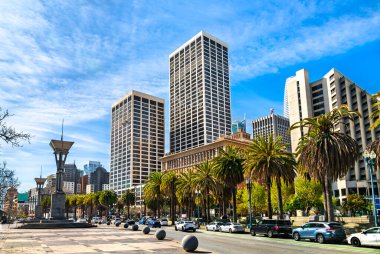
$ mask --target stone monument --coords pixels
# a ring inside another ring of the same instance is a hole
[[[42,189],[44,184],[46,180],[46,178],[42,178],[41,174],[39,178],[35,178],[35,181],[37,185],[37,203],[35,207],[35,218],[38,219],[43,219],[43,210],[41,204],[41,189]]]
[[[70,141],[63,141],[63,128],[62,126],[62,133],[61,140],[51,140],[50,145],[54,151],[55,159],[57,167],[56,180],[56,188],[55,192],[51,196],[51,219],[56,220],[65,220],[65,201],[66,195],[63,191],[63,181],[64,165],[68,154],[70,149],[74,143]]]

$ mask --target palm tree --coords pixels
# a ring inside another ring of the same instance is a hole
[[[301,121],[296,123],[291,126],[290,130],[301,128],[308,131],[300,138],[296,152],[301,172],[314,178],[321,182],[323,187],[325,212],[327,212],[325,217],[326,221],[334,221],[334,215],[332,201],[332,182],[344,176],[353,165],[359,156],[359,151],[358,144],[348,135],[336,129],[337,126],[345,126],[345,119],[353,121],[355,117],[361,116],[356,112],[350,111],[346,105],[343,105],[338,108],[314,118],[306,118]]]
[[[188,170],[184,172],[180,172],[177,185],[176,189],[177,189],[176,195],[177,194],[178,201],[183,205],[187,203],[186,208],[187,206],[187,216],[191,218],[192,206],[194,199],[195,185],[194,178],[194,174],[192,170]]]
[[[242,155],[242,151],[239,148],[232,146],[227,145],[226,150],[219,149],[220,155],[214,159],[215,165],[215,170],[214,170],[216,178],[220,181],[224,183],[226,187],[230,188],[232,196],[233,202],[233,220],[235,223],[237,219],[236,214],[236,186],[244,180],[242,164],[244,160]]]
[[[162,191],[170,196],[170,214],[172,225],[174,225],[176,218],[175,219],[176,210],[175,212],[176,194],[176,186],[178,178],[176,173],[174,171],[170,171],[165,173],[164,174],[162,178],[161,188],[161,192]]]
[[[378,92],[371,98],[375,101],[373,105],[372,106],[372,112],[370,116],[371,119],[374,119],[374,123],[370,126],[370,130],[374,130],[380,126],[380,92]],[[376,140],[369,145],[367,149],[374,151],[377,156],[377,161],[376,163],[379,168],[380,166],[380,138],[377,138]]]
[[[370,118],[373,119],[374,119],[374,123],[370,126],[370,129],[373,130],[380,126],[380,91],[373,95],[372,98],[373,102],[374,100],[374,104],[372,104],[372,110],[373,108],[371,115],[370,113]]]
[[[152,201],[156,202],[157,216],[158,217],[160,217],[160,204],[162,201],[162,194],[160,190],[161,185],[162,183],[162,179],[163,173],[161,172],[151,172],[146,182],[144,188],[144,194],[146,199]]]
[[[74,208],[74,219],[76,222],[77,216],[76,217],[77,204],[77,195],[72,195],[69,200],[70,204],[70,207]]]
[[[90,212],[88,217],[90,222],[92,220],[93,210],[94,207],[96,203],[96,197],[95,193],[90,193],[85,195],[84,196],[84,202],[87,208],[89,207],[90,208]]]
[[[121,199],[123,205],[127,206],[127,215],[130,220],[130,206],[132,206],[135,202],[135,194],[131,189],[127,189],[125,193],[122,194]]]
[[[211,217],[210,214],[210,191],[215,191],[216,189],[216,183],[215,178],[213,174],[215,169],[215,165],[213,161],[206,160],[206,161],[197,165],[196,168],[194,175],[195,188],[202,193],[203,199],[206,201],[204,205],[207,210],[206,217],[207,223],[209,222]]]
[[[281,187],[281,177],[285,183],[289,183],[293,182],[296,175],[295,169],[296,163],[292,154],[286,150],[287,144],[283,144],[281,136],[274,138],[272,134],[267,138],[259,136],[253,140],[246,152],[244,164],[244,172],[247,177],[258,182],[266,183],[267,192],[268,214],[269,218],[272,218],[271,187],[273,179],[276,183],[277,187],[279,216],[281,217],[283,213],[283,209]]]

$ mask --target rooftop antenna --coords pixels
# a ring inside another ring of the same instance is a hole
[[[62,119],[62,128],[61,137],[61,141],[63,141],[63,131],[64,119]]]
[[[274,114],[274,108],[272,108],[274,107],[270,108],[270,113],[271,115]]]

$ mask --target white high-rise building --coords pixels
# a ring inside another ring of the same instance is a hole
[[[346,126],[342,124],[339,128],[340,131],[350,135],[354,139],[356,140],[360,148],[361,154],[368,144],[372,143],[375,139],[380,137],[380,127],[375,130],[369,130],[370,125],[374,122],[369,117],[372,111],[372,106],[373,102],[369,93],[368,93],[335,69],[332,69],[320,79],[309,83],[308,71],[303,69],[296,72],[296,76],[290,77],[286,80],[286,97],[287,105],[283,108],[288,107],[290,125],[303,119],[309,117],[315,117],[321,114],[327,113],[343,104],[347,104],[350,110],[358,111],[362,117],[356,117],[354,121],[350,121],[346,120]],[[337,181],[333,185],[334,196],[344,201],[347,195],[353,193],[358,193],[362,195],[368,195],[371,193],[370,188],[370,178],[369,171],[366,167],[362,157],[360,158],[351,169],[344,178]],[[298,141],[305,130],[296,129],[291,131],[291,141],[293,153],[297,147]],[[375,186],[375,194],[378,195],[380,184],[380,170],[374,171]]]
[[[164,114],[164,100],[150,95],[132,90],[112,105],[111,128],[111,159],[109,188],[115,191],[119,196],[128,189],[141,190],[136,195],[136,204],[139,205],[142,199],[142,186],[148,177],[149,173],[161,170],[161,165],[159,160],[164,154],[165,137]]]
[[[229,63],[228,48],[227,44],[207,33],[201,31],[196,35],[169,55],[170,68],[170,152],[175,153],[183,151],[213,142],[220,136],[229,135],[231,131],[230,87],[229,72]]]

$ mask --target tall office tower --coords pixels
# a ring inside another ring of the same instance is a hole
[[[164,100],[153,96],[132,90],[112,105],[111,130],[111,156],[110,179],[110,189],[115,191],[119,196],[127,189],[134,189],[137,196],[137,205],[141,201],[142,195],[142,187],[150,172],[161,171],[161,165],[159,160],[164,154],[164,135],[165,131],[164,120]]]
[[[278,135],[282,137],[282,142],[285,144],[289,144],[288,148],[290,152],[291,150],[291,145],[290,134],[288,133],[289,125],[289,119],[286,118],[282,116],[271,113],[270,115],[253,120],[252,125],[253,123],[253,138],[260,136],[267,138],[272,134],[275,139]]]
[[[338,130],[349,135],[356,140],[360,148],[361,154],[368,144],[372,143],[375,139],[380,137],[380,127],[375,130],[369,130],[369,126],[373,123],[373,119],[368,118],[372,111],[372,105],[374,102],[369,94],[335,69],[332,69],[319,80],[309,83],[308,72],[303,69],[296,72],[296,76],[288,78],[286,82],[290,125],[307,117],[315,117],[321,114],[329,112],[343,104],[347,104],[350,110],[358,111],[362,117],[356,117],[354,121],[345,121],[345,125],[338,126]],[[365,166],[362,155],[344,178],[339,180],[333,184],[334,195],[342,201],[346,199],[347,194],[356,193],[367,196],[370,192],[370,178],[369,171]],[[298,130],[291,130],[291,135],[292,151],[296,150],[299,138],[308,130]],[[375,194],[379,194],[380,180],[380,170],[374,173],[374,179],[377,179]]]
[[[88,181],[87,185],[92,185],[94,186],[90,187],[93,192],[101,191],[104,189],[102,188],[104,184],[109,184],[109,172],[108,172],[102,167],[98,167],[94,172],[90,173],[89,178],[88,176]]]
[[[176,50],[169,56],[170,64],[170,152],[175,153],[183,151],[212,142],[222,135],[229,135],[231,131],[230,87],[229,74],[229,65],[228,48],[227,44],[209,34],[202,31],[196,35]]]
[[[86,175],[90,175],[90,173],[94,172],[98,167],[102,167],[102,164],[100,162],[96,161],[89,161],[89,163],[85,165],[84,166],[84,171]]]
[[[240,121],[237,120],[232,123],[232,133],[235,134],[239,132],[239,128],[242,132],[246,132],[246,120]]]

